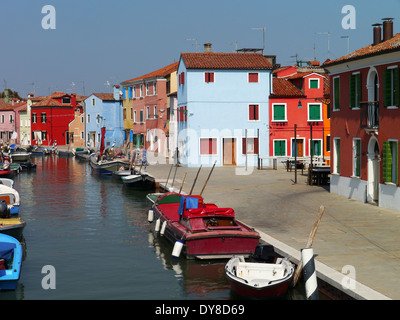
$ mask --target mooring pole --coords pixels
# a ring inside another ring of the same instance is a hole
[[[167,186],[171,171],[172,171],[172,167],[175,165],[172,164],[169,172],[167,180],[165,186],[165,190],[167,190]]]
[[[202,167],[202,165],[200,166],[194,181],[191,189],[189,195],[191,195],[194,187],[196,183],[199,173]]]
[[[186,172],[183,178],[182,183],[180,188],[179,193],[181,193],[184,183],[186,176],[187,173]]]
[[[317,279],[314,260],[314,254],[312,248],[304,248],[301,252],[302,259],[303,265],[303,275],[305,284],[305,288],[307,300],[319,300],[318,290]]]
[[[206,186],[213,171],[217,161],[215,161],[213,166],[205,183],[201,191],[200,195],[202,195],[203,192]]]

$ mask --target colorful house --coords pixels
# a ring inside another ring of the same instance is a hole
[[[215,53],[211,51],[211,44],[205,44],[205,53],[181,53],[178,72],[178,140],[179,156],[180,162],[188,166],[212,166],[215,162],[217,166],[229,165],[238,166],[257,166],[258,156],[269,157],[268,102],[272,84],[272,65],[261,53]]]
[[[123,113],[125,137],[127,141],[131,142],[134,147],[141,148],[167,156],[169,145],[167,136],[169,136],[168,125],[170,106],[172,100],[170,95],[173,91],[176,84],[176,76],[178,61],[162,68],[142,76],[138,77],[122,82],[123,102]]]
[[[26,146],[30,145],[30,121],[27,120],[30,119],[30,111],[29,114],[29,118],[28,115],[28,104],[26,100],[18,103],[14,105],[15,117],[15,127],[16,135],[15,143],[19,144],[23,146]]]
[[[14,107],[11,102],[7,99],[0,98],[0,142],[5,144],[6,143],[14,143],[16,139],[13,135],[15,131],[15,114]]]
[[[31,130],[32,144],[37,145],[39,144],[48,146],[52,145],[56,142],[58,146],[69,145],[70,141],[69,128],[69,124],[75,117],[75,111],[77,107],[82,112],[83,112],[82,108],[76,106],[76,94],[68,94],[61,92],[54,92],[53,94],[37,102],[31,106]]]
[[[270,122],[269,120],[270,133],[269,140],[271,157],[282,157],[285,159],[296,156],[301,158],[310,156],[312,150],[312,155],[318,157],[323,162],[329,163],[330,157],[330,146],[329,95],[329,88],[327,76],[321,73],[312,71],[305,71],[304,67],[300,73],[296,66],[282,68],[273,73],[277,76],[273,78],[273,92],[270,96],[269,104]]]
[[[399,165],[399,148],[400,132],[398,128],[400,121],[400,87],[399,83],[400,53],[400,33],[393,36],[393,20],[384,18],[383,27],[383,38],[381,25],[375,25],[371,33],[373,39],[372,44],[332,61],[328,61],[323,65],[330,72],[331,82],[332,109],[331,116],[332,163],[331,170],[331,192],[365,202],[373,202],[383,207],[400,210]]]
[[[85,100],[88,96],[83,96],[77,95],[76,99],[77,107],[75,110],[74,120],[69,123],[69,147],[76,149],[77,148],[82,148],[86,147],[85,136],[85,112],[82,112],[82,110],[85,110]]]
[[[101,128],[105,126],[105,147],[110,147],[115,143],[115,147],[122,147],[124,142],[122,106],[122,101],[120,93],[120,87],[117,85],[113,87],[113,93],[94,93],[85,99],[86,131],[86,139],[85,144],[91,148],[98,149],[100,148],[101,138]]]

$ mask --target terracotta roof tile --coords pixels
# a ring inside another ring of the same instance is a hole
[[[187,69],[223,69],[227,70],[231,69],[250,70],[268,70],[272,69],[271,63],[260,53],[221,53],[205,52],[203,53],[182,53],[181,56]]]
[[[270,98],[277,97],[304,97],[304,92],[296,87],[291,81],[287,80],[284,78],[273,78],[273,94],[271,94]]]
[[[179,62],[175,62],[162,68],[142,76],[128,80],[122,82],[122,84],[139,80],[142,80],[150,78],[159,77],[165,77],[171,73],[178,70],[178,68]]]
[[[400,33],[398,33],[390,39],[375,45],[370,44],[370,45],[357,50],[339,58],[332,60],[324,62],[323,67],[327,67],[349,61],[360,59],[371,56],[388,53],[394,51],[400,51]]]
[[[115,100],[114,97],[113,93],[93,93],[93,95],[94,95],[100,99],[106,101],[113,101]]]

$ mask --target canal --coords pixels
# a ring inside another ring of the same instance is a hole
[[[36,163],[37,169],[30,171],[24,171],[14,177],[14,187],[19,191],[21,198],[20,216],[28,223],[24,231],[25,247],[25,256],[22,267],[22,273],[16,291],[0,292],[0,299],[34,300],[59,299],[96,300],[100,299],[169,300],[187,299],[191,300],[206,299],[228,300],[241,298],[231,292],[223,271],[226,261],[213,262],[189,261],[183,258],[175,259],[171,257],[172,245],[153,232],[154,226],[147,223],[147,213],[149,205],[145,197],[147,192],[130,189],[123,185],[116,177],[100,177],[92,174],[89,164],[73,158],[52,155],[43,157],[33,157],[32,162]],[[284,299],[304,300],[305,296],[301,289],[290,291]],[[53,269],[53,278],[45,271],[47,266]],[[54,284],[55,288],[46,288],[46,284]]]

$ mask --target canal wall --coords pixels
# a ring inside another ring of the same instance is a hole
[[[400,281],[392,273],[397,272],[399,259],[393,241],[397,235],[396,228],[400,228],[399,214],[386,209],[372,206],[330,193],[327,187],[306,185],[306,176],[299,173],[295,184],[294,173],[282,169],[274,170],[270,169],[262,170],[253,169],[249,174],[245,174],[234,167],[216,167],[207,181],[211,168],[197,168],[177,167],[169,165],[151,165],[145,170],[155,178],[158,185],[179,191],[182,185],[182,193],[188,193],[193,188],[193,194],[199,194],[204,187],[203,196],[207,202],[212,202],[222,207],[234,207],[238,219],[257,230],[260,234],[262,240],[273,245],[278,254],[289,257],[293,263],[298,264],[301,256],[300,250],[306,246],[307,239],[316,218],[320,206],[324,205],[325,211],[313,243],[318,281],[327,285],[351,299],[368,300],[400,299],[399,285]]]

